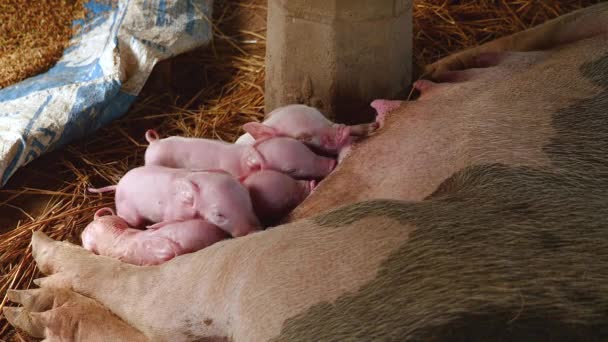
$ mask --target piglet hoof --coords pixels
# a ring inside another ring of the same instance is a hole
[[[370,122],[372,123],[367,123],[363,124],[348,126],[350,136],[359,137],[366,137],[374,133],[379,127],[380,126],[378,122]]]
[[[11,302],[22,305],[21,307],[5,307],[3,311],[5,317],[10,324],[24,331],[31,336],[37,338],[45,338],[45,341],[85,341],[114,340],[145,341],[144,336],[139,332],[125,323],[96,301],[66,289],[43,288],[34,290],[8,291],[8,297]]]
[[[378,122],[374,122],[369,124],[368,135],[372,134],[373,133],[378,129],[380,128],[380,124]]]

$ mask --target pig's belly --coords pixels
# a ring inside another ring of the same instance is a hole
[[[457,169],[464,167],[465,163],[452,152],[465,142],[461,139],[455,138],[458,134],[452,123],[442,123],[431,118],[437,114],[422,106],[414,105],[406,112],[388,118],[382,133],[370,138],[355,147],[332,174],[322,181],[319,187],[299,206],[293,211],[288,220],[291,221],[316,214],[325,210],[374,198],[408,200],[420,200],[432,193],[442,181],[448,177]],[[401,118],[407,114],[408,119]],[[446,158],[450,153],[452,158]]]
[[[607,52],[605,37],[593,40],[585,41],[555,51],[520,53],[514,54],[495,67],[467,71],[468,80],[455,83],[440,83],[424,92],[419,100],[407,103],[387,116],[385,127],[374,136],[356,146],[340,165],[289,217],[289,221],[305,217],[339,206],[371,199],[423,200],[437,190],[444,181],[465,168],[476,165],[501,164],[515,166],[551,168],[552,162],[546,152],[546,147],[551,144],[556,135],[555,118],[562,111],[579,102],[601,95],[603,90],[591,80],[582,76],[582,71],[592,60],[600,60]],[[581,108],[572,115],[582,115]],[[585,50],[585,58],[581,58],[580,52]]]
[[[408,200],[421,200],[432,193],[442,181],[449,177],[455,170],[465,167],[465,161],[458,156],[459,151],[465,148],[466,142],[459,129],[458,123],[451,119],[444,122],[434,119],[439,115],[424,104],[417,104],[399,115],[408,116],[407,120],[389,119],[384,132],[373,139],[356,147],[351,158],[347,158],[327,182],[342,183],[335,186],[353,195],[346,196],[350,203],[373,198]],[[358,186],[353,185],[354,180]]]

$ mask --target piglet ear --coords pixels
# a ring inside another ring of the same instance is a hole
[[[106,207],[105,207],[96,211],[94,215],[94,219],[98,219],[99,217],[106,216],[114,216],[116,215],[113,209]]]
[[[173,194],[177,200],[185,205],[193,206],[195,197],[198,187],[191,181],[187,179],[181,178],[183,179],[177,179],[174,183],[173,189],[174,193]]]
[[[221,213],[217,210],[213,210],[206,218],[208,221],[215,225],[219,227],[224,226],[226,225],[228,221],[226,217]]]
[[[256,140],[267,138],[275,137],[275,136],[279,135],[278,131],[272,127],[267,126],[261,123],[255,122],[250,122],[243,125],[243,129],[248,133]]]

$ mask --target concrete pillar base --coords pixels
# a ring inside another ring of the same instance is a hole
[[[406,97],[405,90],[411,81],[412,59],[412,0],[268,0],[268,20],[266,62],[266,113],[283,105],[299,103],[317,107],[331,119],[338,122],[353,124],[374,120],[374,113],[368,103],[377,98],[397,99]]]

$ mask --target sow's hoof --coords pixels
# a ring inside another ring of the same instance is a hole
[[[78,246],[65,242],[55,241],[41,232],[34,232],[32,239],[32,254],[38,267],[47,277],[33,281],[42,288],[29,290],[12,290],[8,292],[8,299],[14,303],[21,304],[21,307],[5,307],[3,313],[7,320],[14,326],[23,330],[32,336],[47,339],[44,341],[145,341],[143,334],[128,325],[95,300],[74,292],[90,293],[91,289],[103,287],[104,281],[118,275],[117,268],[128,269],[130,265],[122,264],[116,260],[98,256]]]
[[[10,301],[22,305],[21,307],[5,307],[2,312],[10,324],[24,331],[32,337],[43,338],[47,341],[100,341],[104,340],[137,341],[145,341],[144,335],[129,326],[96,301],[67,289],[41,288],[29,290],[9,290],[8,297]]]

